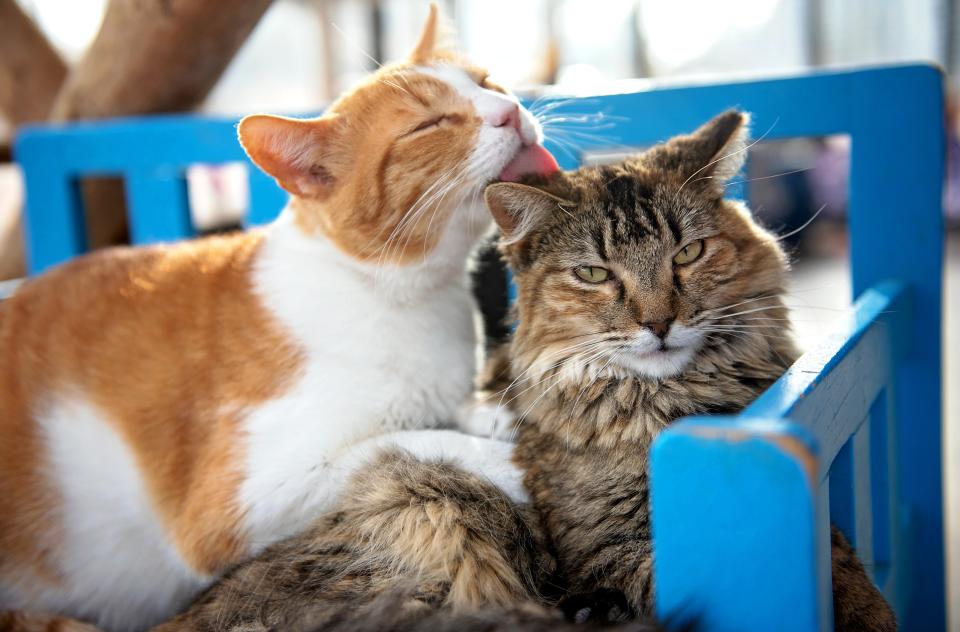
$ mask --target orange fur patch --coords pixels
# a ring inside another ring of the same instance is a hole
[[[100,632],[100,629],[92,625],[75,620],[63,617],[20,612],[0,612],[0,632]]]
[[[243,534],[239,532],[235,495],[241,479],[236,426],[242,411],[280,395],[300,366],[299,352],[278,328],[252,291],[249,269],[262,237],[257,233],[199,240],[176,246],[104,252],[69,263],[28,284],[0,307],[0,345],[9,351],[0,370],[0,496],[5,499],[0,518],[0,572],[7,574],[24,565],[47,579],[55,579],[55,562],[49,556],[57,541],[57,493],[42,477],[43,446],[31,416],[46,400],[76,390],[106,414],[134,455],[156,508],[185,560],[200,572],[218,571],[242,553]]]

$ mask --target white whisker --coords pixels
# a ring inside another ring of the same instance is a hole
[[[783,235],[778,236],[776,240],[781,241],[794,235],[800,232],[810,225],[821,213],[826,207],[826,204],[823,204],[810,218],[799,227]]]
[[[705,169],[717,163],[736,155],[747,151],[765,138],[773,129],[779,121],[779,116],[771,126],[760,137],[748,144],[734,151],[715,159],[693,172],[680,186],[674,195],[675,201],[685,185],[693,178]]]
[[[348,45],[352,47],[363,55],[369,60],[373,62],[378,69],[384,65],[356,44],[354,40],[343,31],[336,23],[331,21],[331,25],[344,39]]]

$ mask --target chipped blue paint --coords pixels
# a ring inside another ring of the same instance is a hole
[[[655,544],[657,614],[677,628],[695,622],[695,629],[715,631],[770,630],[804,632],[820,629],[829,619],[830,605],[819,592],[818,561],[821,534],[817,528],[816,449],[812,437],[799,426],[777,420],[696,417],[678,423],[658,440],[651,459],[653,521]]]

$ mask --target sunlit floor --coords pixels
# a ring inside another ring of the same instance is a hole
[[[960,632],[960,387],[960,288],[960,235],[954,233],[948,240],[945,267],[943,331],[944,367],[943,391],[944,395],[944,439],[943,458],[945,473],[945,508],[948,560],[948,602],[951,607],[949,630]],[[811,262],[798,264],[792,274],[789,302],[792,309],[795,333],[802,346],[807,348],[816,343],[830,323],[850,302],[849,270],[846,259],[819,259]]]

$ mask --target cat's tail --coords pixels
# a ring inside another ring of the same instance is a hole
[[[99,628],[92,625],[62,616],[37,614],[20,611],[5,611],[0,613],[0,632],[101,632]]]

